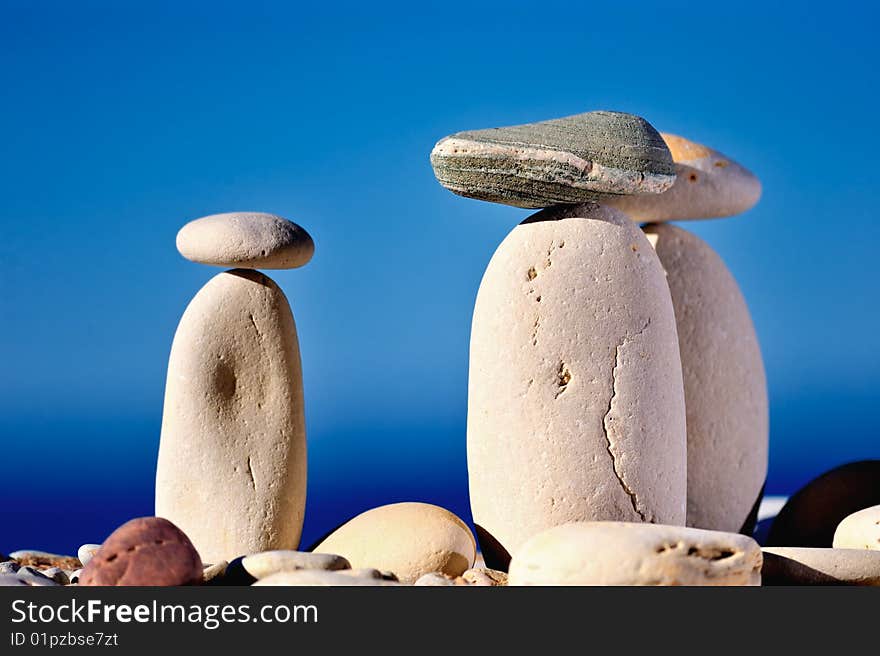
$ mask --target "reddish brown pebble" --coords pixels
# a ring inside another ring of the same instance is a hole
[[[202,582],[203,568],[200,557],[187,536],[176,526],[168,520],[157,517],[142,517],[127,522],[113,532],[83,570],[78,583],[83,586],[173,586],[198,584]]]

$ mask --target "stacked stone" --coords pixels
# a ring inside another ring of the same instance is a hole
[[[438,142],[430,157],[437,178],[444,187],[462,196],[528,208],[543,208],[514,228],[494,253],[479,288],[472,324],[468,401],[468,460],[471,507],[487,564],[505,570],[513,553],[545,530],[562,551],[606,530],[605,543],[612,546],[632,535],[651,545],[660,534],[643,523],[668,524],[662,539],[703,540],[674,526],[749,533],[766,474],[768,433],[766,388],[760,352],[746,305],[734,280],[718,256],[704,242],[680,228],[655,222],[726,216],[747,210],[760,198],[760,182],[744,168],[718,152],[673,135],[661,135],[645,120],[629,114],[599,111],[532,124],[457,133]],[[753,570],[755,547],[745,548],[735,536],[716,538],[729,545],[722,552],[742,554]],[[604,523],[553,533],[561,524],[598,521]]]
[[[303,228],[279,216],[260,213],[232,213],[210,216],[190,222],[177,233],[177,248],[183,256],[195,262],[233,268],[214,277],[197,293],[183,314],[174,338],[169,360],[156,481],[156,515],[172,521],[191,539],[202,558],[213,564],[242,554],[273,549],[295,549],[299,543],[304,514],[306,486],[306,444],[301,365],[295,322],[286,296],[272,279],[255,269],[293,269],[307,264],[314,252],[313,240]]]

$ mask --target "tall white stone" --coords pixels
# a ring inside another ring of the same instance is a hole
[[[468,411],[468,464],[472,512],[488,565],[503,568],[510,555],[531,535],[569,521],[616,520],[684,525],[686,500],[686,434],[683,384],[672,302],[660,262],[641,230],[618,211],[592,204],[543,210],[516,227],[497,249],[484,275],[476,301],[471,336]]]
[[[205,562],[216,562],[255,552],[278,549],[296,549],[300,540],[306,493],[306,444],[300,355],[295,324],[287,299],[274,281],[255,270],[232,270],[216,275],[197,293],[186,310],[176,332],[169,361],[156,484],[156,515],[170,519],[189,536]]]
[[[741,531],[755,508],[766,478],[768,459],[769,412],[765,374],[759,345],[747,306],[735,280],[719,256],[697,236],[676,226],[665,224],[649,226],[645,229],[666,271],[676,316],[684,380],[688,441],[688,526],[723,531]]]

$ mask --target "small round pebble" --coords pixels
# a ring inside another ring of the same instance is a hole
[[[833,543],[833,548],[846,548],[880,550],[880,504],[853,513],[844,518],[838,526],[834,534]]]
[[[194,220],[184,226],[178,233],[176,243],[178,251],[189,260],[205,264],[227,267],[255,269],[291,269],[303,266],[313,257],[314,243],[310,235],[300,226],[286,219],[272,214],[252,212],[234,212],[213,215]]]
[[[416,502],[406,502],[386,505],[366,511],[342,525],[321,542],[315,550],[321,552],[342,554],[355,568],[373,567],[394,572],[402,582],[410,584],[426,573],[438,571],[456,576],[473,566],[476,550],[475,541],[467,525],[451,512],[435,505]]]
[[[482,567],[469,569],[461,575],[461,578],[469,584],[477,586],[506,586],[508,582],[508,576],[505,572],[489,568]]]
[[[187,536],[176,526],[168,520],[158,517],[143,517],[129,521],[115,530],[83,569],[79,582],[81,586],[173,586],[201,584],[203,577],[203,567],[199,555]]]
[[[100,549],[101,545],[99,544],[84,544],[78,548],[77,555],[82,564],[83,567],[90,561],[96,552]]]

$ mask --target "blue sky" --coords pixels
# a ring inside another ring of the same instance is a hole
[[[190,298],[218,269],[189,263],[175,252],[174,234],[189,219],[227,210],[276,212],[305,226],[317,242],[314,260],[303,269],[272,273],[291,300],[302,348],[309,437],[310,476],[305,541],[358,511],[390,500],[419,499],[440,503],[467,517],[465,434],[467,351],[471,310],[482,272],[496,245],[529,212],[455,197],[435,183],[427,157],[436,139],[459,130],[534,121],[601,108],[638,113],[660,128],[712,145],[752,169],[764,182],[764,197],[756,209],[736,218],[685,224],[717,249],[739,281],[750,306],[765,357],[771,400],[771,492],[786,492],[836,463],[880,454],[877,408],[880,358],[873,329],[879,324],[877,184],[878,10],[866,3],[726,3],[719,8],[678,3],[331,3],[305,9],[292,3],[0,2],[0,141],[1,355],[6,374],[0,390],[0,550],[28,546],[70,551],[83,541],[100,541],[117,523],[150,511],[167,358],[176,323]]]

